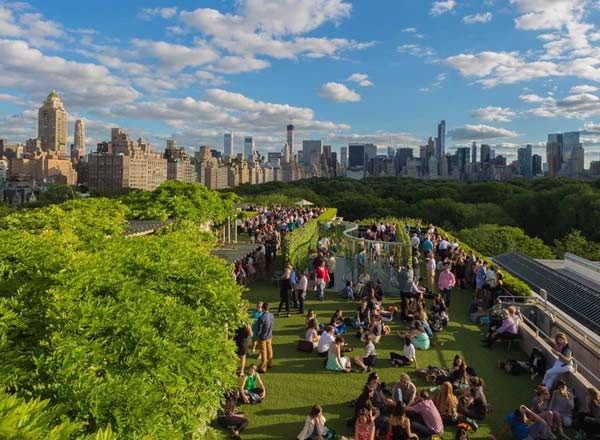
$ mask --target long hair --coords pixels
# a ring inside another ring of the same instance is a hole
[[[434,402],[435,405],[441,413],[447,414],[456,412],[458,405],[458,401],[457,397],[453,393],[453,388],[451,382],[443,382],[438,393],[435,397]]]

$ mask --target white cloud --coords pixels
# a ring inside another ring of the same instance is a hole
[[[334,82],[328,82],[319,88],[317,93],[320,97],[336,102],[357,102],[361,100],[360,95],[353,90],[349,88],[343,84]]]
[[[424,35],[420,33],[419,33],[417,29],[413,27],[409,27],[401,30],[401,32],[410,34],[415,38],[421,39],[424,38]]]
[[[519,96],[519,97],[522,101],[530,103],[536,103],[543,102],[545,98],[535,94],[523,94]]]
[[[491,106],[487,106],[489,107],[479,108],[472,111],[472,116],[479,119],[490,122],[511,122],[512,118],[517,114],[509,108],[497,107]]]
[[[208,67],[217,72],[227,74],[236,74],[246,72],[262,70],[270,66],[270,62],[252,57],[234,56],[226,56],[221,58],[215,63]]]
[[[487,12],[483,13],[479,13],[465,16],[462,20],[465,24],[487,23],[491,21],[493,17],[492,13],[490,12]]]
[[[562,117],[572,119],[585,119],[591,117],[596,117],[600,116],[600,98],[590,93],[581,93],[567,96],[559,100],[550,97],[545,99],[542,105],[529,110],[529,112],[537,116],[549,118]]]
[[[457,4],[455,0],[441,0],[439,1],[435,1],[432,6],[430,10],[431,15],[437,16],[453,11]]]
[[[589,85],[577,85],[579,86],[575,86],[570,89],[570,93],[575,94],[588,93],[592,93],[598,91],[599,89],[598,87]]]
[[[17,37],[25,40],[35,47],[57,49],[61,47],[57,40],[66,36],[62,26],[58,23],[45,19],[40,13],[24,12],[28,8],[19,7],[19,5],[14,3],[4,3],[0,2],[0,36],[9,37]]]
[[[354,82],[358,84],[359,86],[364,87],[370,87],[374,85],[369,79],[367,74],[358,73],[354,73],[347,78],[347,81]]]
[[[139,96],[138,92],[121,79],[113,76],[106,67],[95,64],[70,61],[60,57],[43,55],[40,51],[29,46],[26,42],[0,39],[0,88],[22,91],[34,96],[45,98],[49,90],[56,88],[63,96],[68,105],[88,105],[92,107],[97,107],[99,103],[106,103],[117,104],[131,102]]]
[[[301,55],[312,58],[336,57],[340,52],[350,50],[361,50],[372,46],[375,42],[361,42],[341,38],[303,37],[302,35],[313,31],[325,23],[330,22],[336,23],[349,16],[352,8],[351,4],[341,0],[297,0],[293,1],[267,0],[241,0],[238,5],[238,11],[234,14],[226,14],[214,9],[200,8],[193,11],[182,11],[179,15],[180,20],[190,30],[199,32],[210,41],[211,45],[225,50],[233,54],[251,59],[261,55],[281,59],[294,59]]]
[[[138,49],[140,57],[151,57],[158,60],[162,68],[169,70],[179,70],[189,66],[198,66],[205,65],[218,59],[220,54],[204,42],[199,41],[196,46],[190,47],[182,45],[169,43],[162,41],[155,41],[139,39],[132,39],[132,45]]]
[[[178,7],[165,7],[161,8],[157,7],[158,8],[145,8],[140,11],[139,17],[144,20],[150,20],[155,17],[159,17],[164,19],[168,19],[172,18],[176,15],[178,11]]]
[[[544,77],[562,75],[559,66],[553,62],[545,61],[537,61],[529,62],[525,60],[516,52],[499,52],[486,51],[476,54],[461,54],[447,58],[445,62],[459,71],[463,76],[480,78],[477,82],[487,87],[491,87],[501,84],[509,84]]]
[[[419,57],[431,57],[435,56],[435,51],[429,47],[416,44],[405,44],[398,46],[397,51],[401,53],[407,53],[414,56]]]
[[[463,127],[454,129],[449,131],[448,134],[454,141],[468,141],[489,139],[517,137],[518,133],[508,129],[489,126],[487,125],[466,125]]]

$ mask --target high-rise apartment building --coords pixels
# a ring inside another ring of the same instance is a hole
[[[318,167],[320,163],[321,156],[323,152],[323,140],[304,140],[302,146],[303,155],[305,168]]]
[[[446,129],[446,125],[445,120],[441,120],[438,126],[438,135],[436,141],[436,157],[440,158],[445,156],[445,147]]]
[[[467,167],[470,162],[470,158],[471,148],[469,147],[459,147],[456,152],[456,163],[458,170],[461,175],[465,173],[467,169]]]
[[[344,169],[348,167],[348,147],[341,147],[340,152],[340,163],[341,165]]]
[[[475,164],[476,162],[477,164],[477,146],[476,142],[473,142],[471,148],[471,163]]]
[[[535,155],[532,155],[532,175],[535,176],[539,176],[543,174],[542,161],[542,156],[537,154],[533,154]]]
[[[531,178],[533,174],[532,151],[532,146],[528,144],[526,147],[518,149],[518,159],[519,171],[522,176],[526,178]]]
[[[224,136],[224,156],[230,158],[234,157],[234,134],[232,133],[225,133]]]
[[[244,140],[244,159],[245,159],[249,162],[253,162],[255,158],[256,151],[254,139],[252,136],[246,136]]]
[[[482,144],[480,148],[480,156],[481,164],[483,164],[491,162],[492,158],[492,150],[490,146],[486,144]]]
[[[73,163],[76,164],[80,162],[83,158],[85,154],[86,143],[85,134],[85,125],[84,121],[80,120],[76,120],[75,124],[74,133],[74,142],[71,148],[71,158]]]
[[[38,112],[38,136],[41,141],[43,151],[49,152],[64,157],[68,156],[67,153],[67,113],[63,103],[54,89],[48,96],[46,101],[43,103]]]
[[[348,149],[349,153],[348,160],[348,168],[350,169],[363,168],[365,165],[365,144],[361,144],[355,143],[357,144],[349,144]]]
[[[546,146],[546,150],[548,170],[548,177],[554,177],[560,175],[567,175],[574,176],[583,172],[583,147],[580,141],[580,132],[561,133],[549,134]]]
[[[290,124],[288,125],[287,126],[287,144],[291,150],[292,156],[294,151],[295,133],[295,129],[294,125]]]

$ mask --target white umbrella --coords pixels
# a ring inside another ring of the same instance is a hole
[[[302,200],[295,203],[298,206],[313,206],[314,204],[306,200]]]

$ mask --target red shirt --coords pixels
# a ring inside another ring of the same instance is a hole
[[[329,275],[328,271],[326,267],[319,267],[315,269],[315,275],[317,279],[322,279],[326,282],[330,281],[329,280]]]

